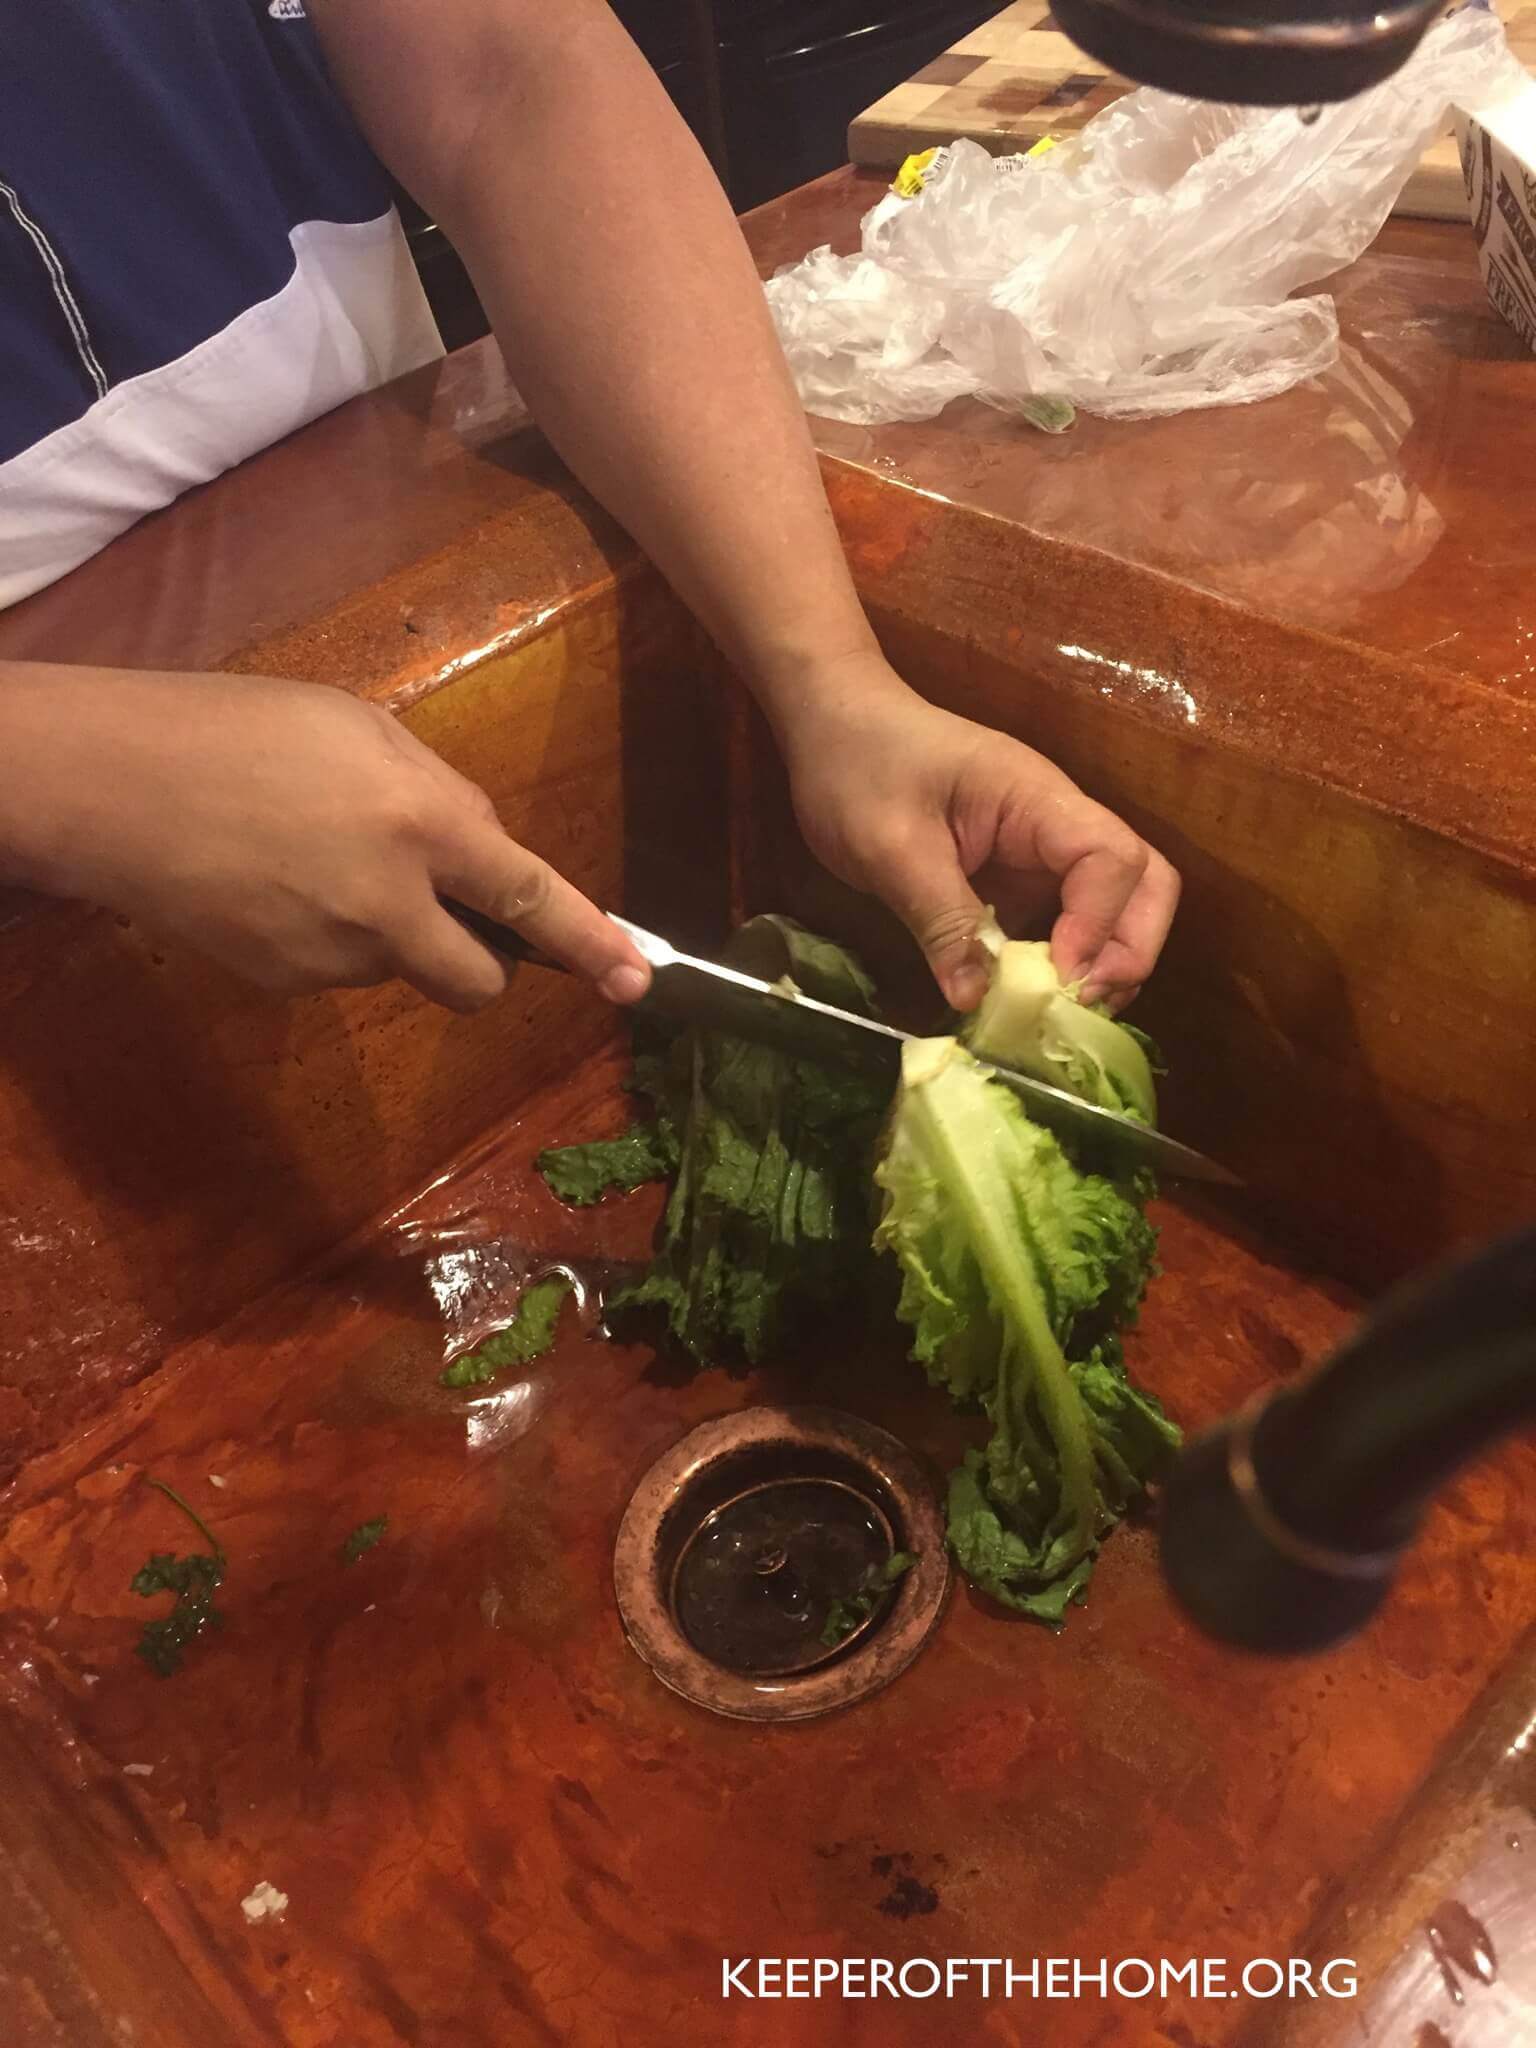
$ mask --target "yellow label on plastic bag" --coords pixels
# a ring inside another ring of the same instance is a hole
[[[923,189],[924,176],[939,151],[936,145],[916,155],[909,155],[901,166],[891,188],[901,197],[911,199]]]
[[[941,159],[947,162],[949,153],[947,146],[938,145],[906,158],[893,181],[891,189],[896,195],[908,200],[915,198],[925,188],[930,174],[937,167],[942,169]],[[1024,159],[1040,156],[1058,147],[1057,138],[1046,136],[1036,142],[1024,155]],[[1004,170],[1022,160],[1016,157],[1008,157],[1002,160]]]

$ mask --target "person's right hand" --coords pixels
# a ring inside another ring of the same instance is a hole
[[[537,947],[593,981],[612,1001],[632,1001],[647,988],[650,973],[626,936],[575,888],[503,832],[489,798],[383,712],[336,689],[275,679],[94,670],[30,663],[0,666],[0,878],[49,894],[94,901],[186,942],[264,988],[291,994],[403,978],[432,999],[466,1013],[491,1002],[506,986],[503,966],[437,902],[439,891],[516,928]]]

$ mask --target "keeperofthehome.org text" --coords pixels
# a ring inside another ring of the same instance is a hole
[[[1237,1965],[1224,1958],[1027,1958],[857,1958],[722,1958],[721,1997],[758,2000],[977,1997],[1039,2000],[1105,1998],[1165,2000],[1176,1995],[1201,1999],[1235,1998],[1350,1999],[1357,1995],[1357,1974],[1354,1959],[1253,1958]]]

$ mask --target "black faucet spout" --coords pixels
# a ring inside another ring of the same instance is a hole
[[[1252,1650],[1289,1655],[1328,1647],[1359,1630],[1380,1607],[1432,1498],[1462,1466],[1503,1436],[1536,1420],[1536,1229],[1527,1229],[1392,1293],[1333,1358],[1299,1384],[1280,1389],[1189,1445],[1165,1489],[1160,1538],[1164,1570],[1177,1599],[1208,1633]]]
[[[1406,61],[1443,9],[1443,0],[1063,0],[1052,8],[1057,26],[1081,48],[1123,77],[1190,97],[1255,104],[1307,106],[1349,98],[1392,75]]]

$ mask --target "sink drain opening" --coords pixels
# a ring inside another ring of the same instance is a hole
[[[832,1478],[759,1482],[706,1516],[685,1544],[674,1571],[671,1604],[679,1628],[698,1652],[729,1670],[754,1676],[780,1675],[813,1668],[844,1652],[880,1617],[880,1605],[836,1631],[837,1615],[893,1556],[895,1546],[888,1516],[859,1489]],[[830,1620],[836,1633],[826,1642]]]
[[[620,1614],[631,1645],[664,1685],[717,1713],[757,1720],[807,1718],[853,1702],[891,1681],[917,1654],[941,1615],[949,1574],[942,1514],[932,1489],[910,1453],[883,1429],[833,1410],[763,1407],[701,1425],[660,1458],[641,1482],[623,1518],[613,1566]]]

